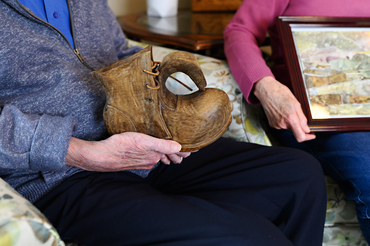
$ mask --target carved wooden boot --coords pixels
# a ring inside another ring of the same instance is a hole
[[[189,53],[181,51],[172,53],[166,56],[161,64],[153,62],[151,46],[125,59],[93,72],[93,76],[104,86],[107,100],[104,111],[103,117],[109,133],[114,134],[131,131],[144,133],[155,137],[174,140],[182,145],[181,152],[193,151],[204,147],[218,139],[227,129],[231,121],[231,106],[227,94],[221,90],[213,88],[206,88],[206,81],[199,65],[194,56]],[[169,91],[165,85],[167,78],[175,72],[183,72],[191,78],[199,89],[198,91],[188,95],[176,95]]]

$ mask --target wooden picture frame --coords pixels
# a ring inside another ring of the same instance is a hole
[[[370,18],[334,17],[307,17],[279,16],[276,21],[290,78],[293,93],[301,104],[303,110],[308,120],[308,124],[312,132],[355,131],[370,130]]]

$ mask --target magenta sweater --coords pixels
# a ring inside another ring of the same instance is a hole
[[[260,0],[258,1],[243,1],[238,11],[226,28],[224,33],[225,41],[225,51],[231,70],[245,97],[249,103],[257,104],[258,100],[251,93],[252,88],[254,83],[265,76],[272,76],[284,84],[288,78],[283,62],[283,55],[280,44],[275,23],[277,16],[333,16],[352,17],[357,16],[366,17],[370,17],[370,0],[267,0]],[[267,66],[262,56],[258,45],[264,41],[267,32],[269,33],[271,42],[272,54],[272,59],[275,64],[271,71]]]

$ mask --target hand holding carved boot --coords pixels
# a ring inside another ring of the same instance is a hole
[[[221,90],[213,88],[206,88],[206,81],[196,58],[188,52],[180,51],[169,54],[163,60],[161,64],[153,62],[151,45],[136,54],[93,72],[93,76],[103,85],[106,93],[106,103],[103,116],[109,134],[114,134],[131,131],[144,133],[155,137],[174,140],[182,145],[182,152],[193,151],[204,147],[218,139],[227,129],[231,122],[231,106],[227,94]],[[165,84],[168,77],[175,72],[182,72],[188,75],[200,90],[188,95],[176,95],[169,91]]]

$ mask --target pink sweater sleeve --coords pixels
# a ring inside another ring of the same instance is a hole
[[[270,76],[274,77],[271,71],[264,61],[259,45],[264,41],[267,32],[275,23],[277,16],[281,15],[289,4],[289,0],[257,0],[259,1],[244,0],[237,12],[231,21],[227,26],[224,32],[225,44],[225,53],[234,77],[247,101],[253,104],[259,104],[258,100],[251,93],[254,83],[265,76]]]

